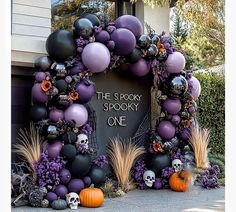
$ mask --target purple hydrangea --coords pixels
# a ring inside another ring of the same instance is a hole
[[[219,188],[219,184],[217,176],[220,172],[220,170],[218,165],[213,165],[213,166],[203,171],[200,176],[200,182],[202,187],[207,189],[218,188]]]
[[[92,154],[94,151],[92,148],[88,147],[84,144],[81,144],[77,142],[75,144],[77,151],[81,154]]]
[[[181,160],[182,163],[186,162],[185,161],[185,155],[184,157],[185,153],[180,150],[182,149],[178,149],[175,153],[171,155],[171,160],[174,161],[172,160],[177,159]]]
[[[132,177],[135,183],[137,184],[138,188],[142,190],[142,189],[146,189],[147,187],[144,182],[143,179],[143,175],[144,173],[147,169],[144,161],[142,160],[138,160],[140,161],[137,161],[134,167],[133,174],[132,172]]]
[[[108,161],[106,156],[105,155],[101,155],[94,161],[94,165],[95,164],[100,167],[102,168],[105,164],[108,164]]]
[[[84,125],[83,125],[81,129],[80,128],[80,133],[86,134],[87,135],[91,135],[92,133],[92,128],[88,123]]]
[[[162,171],[162,178],[170,179],[168,178],[174,173],[174,169],[171,167],[167,167],[163,169],[162,169],[161,173]]]
[[[156,189],[161,189],[163,187],[163,183],[161,178],[157,177],[155,180],[154,187]]]

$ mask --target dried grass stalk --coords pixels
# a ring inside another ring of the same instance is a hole
[[[201,128],[200,127],[198,123],[197,122],[191,133],[190,142],[193,148],[195,157],[196,167],[199,169],[204,169],[208,167],[208,156],[207,158],[208,151],[207,147],[208,147],[210,135],[210,131],[209,129]]]
[[[30,125],[30,129],[29,130],[25,128],[24,129],[20,129],[18,133],[19,137],[19,138],[16,139],[20,142],[14,145],[15,149],[13,151],[22,156],[26,159],[30,166],[34,174],[35,174],[35,168],[34,163],[39,161],[42,147],[41,142],[41,138],[39,134],[39,130],[35,127],[33,123],[31,121]]]
[[[127,192],[129,188],[131,183],[130,179],[131,173],[131,169],[137,157],[144,153],[145,151],[144,147],[139,147],[131,142],[131,139],[123,140],[122,139],[118,137],[113,137],[115,138],[110,139],[111,141],[108,147],[108,157],[110,161],[110,163],[114,171],[118,181],[119,185],[123,191]]]

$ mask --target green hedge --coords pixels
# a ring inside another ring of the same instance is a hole
[[[198,110],[197,118],[199,122],[201,127],[209,128],[211,130],[210,135],[210,142],[209,147],[211,148],[209,152],[215,153],[219,153],[224,155],[225,151],[225,81],[224,76],[213,73],[195,73],[194,75],[200,82],[202,90],[199,99],[197,100]]]

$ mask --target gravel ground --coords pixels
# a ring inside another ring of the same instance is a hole
[[[218,189],[208,190],[204,190],[198,187],[193,187],[190,191],[184,192],[174,192],[170,190],[150,190],[152,189],[142,191],[138,190],[131,191],[123,197],[111,199],[105,199],[104,205],[99,208],[94,209],[79,207],[78,211],[84,212],[88,211],[103,212],[143,212],[145,209],[145,212],[181,212],[179,211],[188,212],[212,212],[225,211],[225,189],[226,188],[222,187]],[[18,208],[12,208],[13,212],[38,212],[55,211],[48,208],[47,209],[27,207],[20,207]],[[69,208],[63,211],[71,211]]]

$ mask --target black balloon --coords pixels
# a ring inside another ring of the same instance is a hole
[[[150,59],[152,59],[156,57],[158,53],[158,49],[156,45],[154,44],[152,44],[147,48],[146,53],[146,57]]]
[[[93,184],[98,187],[102,185],[105,181],[106,179],[106,175],[104,169],[102,169],[102,168],[95,165],[94,167],[93,165],[89,173],[90,174],[88,174],[91,179],[92,184]]]
[[[72,131],[69,131],[65,132],[62,136],[62,140],[63,140],[65,144],[74,144],[77,140],[77,134]]]
[[[150,45],[152,40],[151,40],[150,36],[144,34],[140,36],[137,41],[137,45],[141,48],[145,49]]]
[[[170,75],[167,79],[165,84],[164,87],[165,92],[170,96],[174,97],[178,97],[184,94],[188,89],[188,83],[186,79],[181,75]]]
[[[47,126],[46,127],[46,131],[47,139],[49,140],[53,140],[57,139],[59,135],[59,131],[57,127],[54,125],[49,125]]]
[[[73,30],[75,37],[79,37],[82,36],[83,38],[87,38],[92,34],[93,30],[93,25],[92,23],[89,19],[85,18],[78,18],[74,23],[74,30]]]
[[[62,30],[57,30],[50,34],[46,42],[46,49],[49,55],[54,59],[59,62],[61,61],[62,62],[69,58],[71,56],[75,56],[76,54],[76,47],[72,33],[68,32],[70,31]]]
[[[80,18],[86,18],[91,21],[92,25],[95,26],[100,26],[101,24],[100,20],[99,19],[96,15],[89,13],[85,13],[81,15]]]
[[[68,144],[64,145],[61,149],[60,154],[61,157],[62,155],[63,159],[67,160],[71,160],[75,158],[76,154],[76,149],[74,145],[70,144]]]
[[[165,168],[170,166],[171,164],[171,162],[170,157],[166,154],[149,154],[147,160],[147,164],[146,162],[148,169],[149,169],[153,171],[157,176],[161,174],[161,170]]]
[[[152,38],[152,43],[157,45],[157,44],[160,40],[160,38],[156,33]]]
[[[58,89],[60,92],[65,92],[66,91],[68,86],[67,82],[63,79],[59,79],[61,80],[57,80],[55,84],[55,85]]]
[[[77,154],[73,161],[69,161],[67,164],[67,167],[70,172],[74,178],[79,178],[83,177],[87,175],[91,167],[92,162],[91,157],[90,155],[86,154]]]
[[[65,93],[62,93],[54,97],[53,102],[52,100],[53,105],[59,109],[64,109],[68,107],[72,101],[71,101],[69,96]]]
[[[35,68],[41,70],[41,71],[45,71],[50,68],[51,64],[52,64],[52,60],[47,56],[42,56],[38,58],[37,58],[35,62]]]
[[[30,109],[30,117],[32,121],[37,122],[47,118],[47,110],[45,106],[37,105],[33,105]]]
[[[132,52],[132,53],[127,56],[126,57],[126,58],[129,63],[135,63],[136,62],[142,57],[142,53],[140,49],[136,48],[134,48]]]

